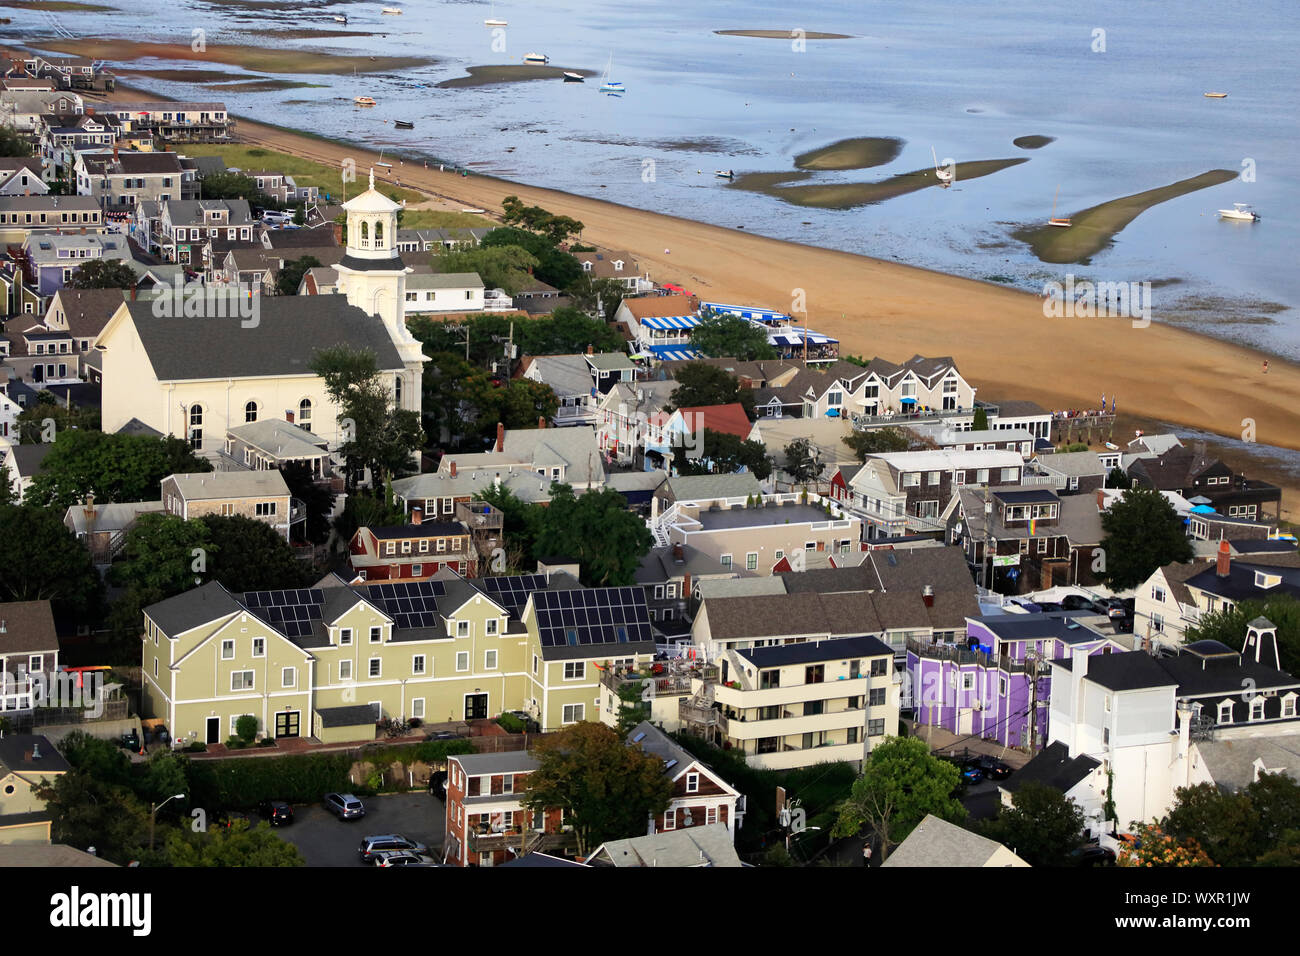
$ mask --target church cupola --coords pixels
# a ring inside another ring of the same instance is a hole
[[[400,268],[400,258],[397,246],[397,215],[402,206],[375,189],[373,169],[370,174],[369,188],[362,194],[343,204],[347,219],[347,234],[346,255],[350,258],[383,262],[387,265],[386,260],[396,260],[395,268]]]

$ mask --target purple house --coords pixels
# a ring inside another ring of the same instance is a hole
[[[1108,634],[1104,618],[1066,614],[1009,614],[967,619],[966,642],[960,645],[908,641],[906,666],[912,689],[917,726],[936,726],[962,736],[977,736],[1012,747],[1027,747],[1031,745],[1030,714],[1036,712],[1035,746],[1041,748],[1046,741],[1050,687],[1050,660],[1068,656],[1075,647],[1091,654],[1121,652],[1128,649]]]

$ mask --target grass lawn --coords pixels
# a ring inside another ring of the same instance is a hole
[[[427,229],[446,228],[495,228],[497,224],[482,216],[457,211],[441,210],[408,210],[403,213],[402,227]]]
[[[239,144],[199,144],[183,150],[187,156],[212,155],[220,157],[228,167],[237,167],[243,170],[267,169],[293,176],[298,185],[317,186],[324,196],[327,192],[333,201],[339,200],[344,192],[340,169],[264,148]],[[389,185],[380,185],[380,189],[384,194],[416,203],[428,198],[422,193]],[[365,181],[359,170],[357,182],[347,183],[349,196],[355,196],[365,189]]]

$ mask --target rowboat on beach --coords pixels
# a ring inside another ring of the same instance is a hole
[[[945,187],[950,186],[954,177],[954,173],[953,169],[945,167],[941,167],[937,159],[937,155],[932,145],[932,157],[934,161],[935,174],[940,186]]]
[[[1228,94],[1224,92],[1206,92],[1202,95],[1207,98],[1226,98]]]
[[[575,72],[565,71],[563,74],[563,82],[575,82],[580,83],[585,81],[583,75]]]
[[[1071,218],[1067,217],[1059,217],[1055,216],[1055,212],[1057,201],[1059,197],[1059,185],[1053,203],[1052,215],[1048,221],[1048,226],[1067,228],[1071,226]]]
[[[394,126],[398,129],[413,129],[414,127],[413,123],[409,121],[394,120]]]
[[[734,178],[734,171],[729,169],[727,170],[715,170],[715,177],[730,180]]]
[[[334,21],[341,23],[345,25],[348,23],[348,18],[344,15],[336,15],[332,17]]]
[[[381,11],[381,15],[402,15],[403,11],[397,7],[383,7]]]
[[[376,100],[368,96],[358,96],[354,98],[354,103],[359,106],[368,107],[376,106]]]

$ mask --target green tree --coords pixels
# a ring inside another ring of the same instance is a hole
[[[58,432],[52,448],[26,494],[25,502],[38,506],[65,509],[93,494],[98,503],[159,500],[161,480],[171,474],[209,472],[212,464],[195,456],[185,441],[169,436],[159,437],[112,434],[77,429]]]
[[[40,782],[34,788],[34,792],[44,803],[51,820],[52,841],[57,844],[66,844],[83,850],[93,846],[100,857],[122,865],[137,857],[149,824],[148,810],[127,786],[99,779],[87,771],[75,770],[55,776],[52,783]]]
[[[4,124],[0,124],[0,156],[20,158],[33,156],[31,140],[17,131],[14,127]]]
[[[144,766],[143,773],[135,782],[135,790],[140,799],[156,805],[162,803],[172,796],[189,792],[188,767],[188,758],[183,755],[166,750],[158,750],[151,754]],[[183,815],[183,801],[171,801],[158,813],[178,817]]]
[[[816,459],[815,450],[807,438],[800,437],[794,440],[784,448],[784,469],[794,483],[803,484],[816,480],[825,469],[825,465]]]
[[[20,505],[0,505],[0,601],[27,601],[50,600],[56,611],[66,611],[81,621],[88,621],[97,615],[103,592],[101,580],[93,565],[89,552],[63,523],[61,513],[39,507]]]
[[[986,822],[977,832],[1008,847],[1033,867],[1058,867],[1068,865],[1072,851],[1083,845],[1084,816],[1082,810],[1058,789],[1035,782],[1029,782],[1016,791],[1013,807],[1003,806],[996,817]]]
[[[860,462],[865,462],[869,455],[905,451],[912,447],[912,439],[902,430],[896,427],[887,427],[878,429],[856,430],[841,440],[851,449]]]
[[[1193,841],[1221,866],[1250,866],[1267,847],[1260,845],[1258,821],[1249,796],[1244,793],[1226,794],[1211,782],[1179,788],[1175,792],[1175,805],[1160,823],[1161,830],[1177,841]]]
[[[315,256],[303,256],[297,259],[286,261],[283,268],[279,272],[276,279],[276,290],[279,295],[288,296],[298,294],[298,290],[304,276],[309,269],[321,266],[321,262]]]
[[[1114,590],[1123,591],[1141,584],[1157,569],[1169,563],[1178,563],[1192,560],[1193,552],[1182,521],[1169,501],[1157,489],[1133,488],[1124,492],[1102,515],[1102,526],[1105,534],[1100,544],[1106,565],[1098,577]]]
[[[487,289],[500,288],[513,297],[529,284],[532,272],[539,264],[539,260],[525,249],[513,246],[485,246],[446,250],[433,256],[432,264],[435,272],[443,274],[456,273],[477,273]]]
[[[544,514],[544,509],[520,499],[505,484],[498,487],[490,487],[478,494],[478,498],[500,510],[503,515],[502,536],[509,546],[519,551],[522,563],[529,568],[535,568],[538,554],[535,543]]]
[[[197,577],[208,577],[195,567],[206,567],[210,574],[217,549],[212,543],[208,524],[203,521],[188,521],[177,516],[155,512],[141,515],[127,534],[121,560],[115,563],[109,574],[109,582],[128,591],[135,590],[150,603],[176,595],[195,586]]]
[[[539,556],[559,555],[580,561],[582,583],[590,587],[627,586],[633,584],[635,572],[654,542],[643,520],[628,510],[626,498],[612,489],[589,490],[577,497],[569,485],[552,484],[550,503],[542,511],[534,548]]]
[[[235,727],[236,731],[236,735],[246,743],[252,743],[256,737],[258,730],[258,722],[256,716],[246,714],[237,718]]]
[[[246,820],[232,820],[228,826],[217,827],[198,833],[184,827],[170,831],[167,836],[164,853],[168,864],[177,867],[293,867],[304,866],[305,862],[296,846],[281,838],[264,822],[251,827]]]
[[[199,520],[206,526],[208,546],[215,554],[208,561],[209,578],[216,580],[230,591],[240,593],[250,590],[276,590],[309,587],[318,577],[311,566],[298,559],[290,545],[280,533],[265,522],[243,516],[207,515]]]
[[[617,279],[593,277],[585,272],[575,280],[562,289],[569,296],[575,307],[585,313],[596,314],[597,319],[607,322],[613,322],[623,299],[627,292],[626,286]]]
[[[343,511],[334,522],[335,532],[341,540],[349,542],[359,527],[387,527],[407,524],[407,518],[402,508],[393,501],[390,486],[380,490],[362,489],[346,497]]]
[[[1295,867],[1300,866],[1300,830],[1289,830],[1282,834],[1274,847],[1257,859],[1257,865],[1263,867]]]
[[[420,413],[395,407],[391,387],[382,382],[373,352],[340,345],[316,351],[310,368],[323,379],[329,397],[341,410],[340,419],[348,419],[352,422],[350,439],[344,442],[339,451],[347,462],[349,489],[355,488],[357,478],[364,469],[370,469],[373,486],[380,486],[389,475],[410,469],[413,453],[423,445],[424,436]]]
[[[1117,489],[1126,489],[1132,487],[1132,481],[1124,470],[1118,467],[1113,467],[1107,475],[1103,487]]]
[[[293,217],[292,221],[294,225],[301,226],[305,225],[306,219],[306,210],[305,203],[300,202],[295,205]],[[399,210],[398,215],[399,225],[404,210]]]
[[[539,355],[585,353],[589,346],[596,352],[624,352],[626,344],[619,334],[599,319],[594,319],[575,308],[563,306],[544,318],[530,319],[515,324],[516,341],[519,345],[521,354]]]
[[[710,358],[731,357],[741,361],[747,361],[777,358],[775,348],[768,344],[767,331],[761,326],[735,315],[715,313],[706,310],[699,323],[691,332],[691,345]]]
[[[306,519],[302,534],[308,542],[319,545],[327,541],[330,530],[330,523],[337,497],[325,483],[317,481],[313,475],[311,465],[306,462],[288,462],[280,469],[291,496],[302,501],[306,510]]]
[[[984,431],[988,430],[988,418],[986,409],[982,406],[977,405],[974,411],[972,426],[972,431]]]
[[[952,795],[959,785],[959,775],[955,766],[931,756],[928,746],[919,738],[890,738],[877,745],[870,753],[862,774],[853,784],[849,798],[842,804],[832,836],[855,836],[865,827],[879,839],[882,863],[892,847],[903,840],[929,813],[953,823],[963,823],[967,811]]]
[[[480,247],[517,247],[523,249],[536,258],[538,263],[534,270],[536,278],[559,289],[564,289],[581,278],[584,273],[580,262],[573,256],[557,248],[548,236],[538,234],[519,228],[505,227],[493,229],[481,240]]]
[[[240,199],[255,200],[262,197],[253,179],[238,172],[227,171],[210,173],[204,176],[200,183],[200,198],[207,200],[219,200]]]
[[[108,784],[130,786],[132,777],[131,762],[124,750],[111,741],[94,737],[84,731],[76,730],[65,735],[58,745],[59,751],[70,766]]]
[[[663,772],[663,760],[629,745],[611,728],[598,722],[580,722],[539,740],[536,752],[539,767],[527,776],[527,788],[521,802],[530,810],[563,809],[577,836],[580,854],[585,855],[605,841],[644,834],[647,818],[668,808],[672,784]]]
[[[1230,647],[1241,647],[1250,621],[1262,616],[1275,625],[1281,669],[1292,674],[1300,672],[1300,600],[1285,594],[1278,594],[1265,600],[1251,599],[1235,603],[1230,608],[1201,614],[1195,624],[1188,627],[1185,633],[1185,641],[1216,640]]]
[[[751,420],[755,418],[753,390],[742,386],[737,377],[717,366],[701,362],[692,362],[680,367],[675,374],[676,386],[671,394],[668,409],[700,407],[740,403]]]
[[[138,280],[136,273],[121,260],[105,259],[93,259],[85,262],[72,272],[71,276],[63,285],[70,289],[132,289]]]
[[[555,215],[538,206],[527,206],[516,196],[506,196],[502,203],[503,221],[508,225],[518,225],[524,229],[544,235],[556,246],[572,236],[579,235],[584,227],[583,223],[569,217]]]
[[[677,474],[684,476],[706,474],[732,474],[744,469],[751,471],[759,481],[767,480],[772,471],[772,463],[762,442],[742,439],[733,434],[705,428],[700,448],[688,448],[684,435],[680,435],[672,446],[673,464]]]
[[[38,443],[42,441],[49,420],[53,422],[56,436],[65,431],[76,429],[94,431],[100,430],[101,418],[99,409],[61,403],[47,390],[40,390],[32,401],[19,415],[16,423],[22,443]]]

